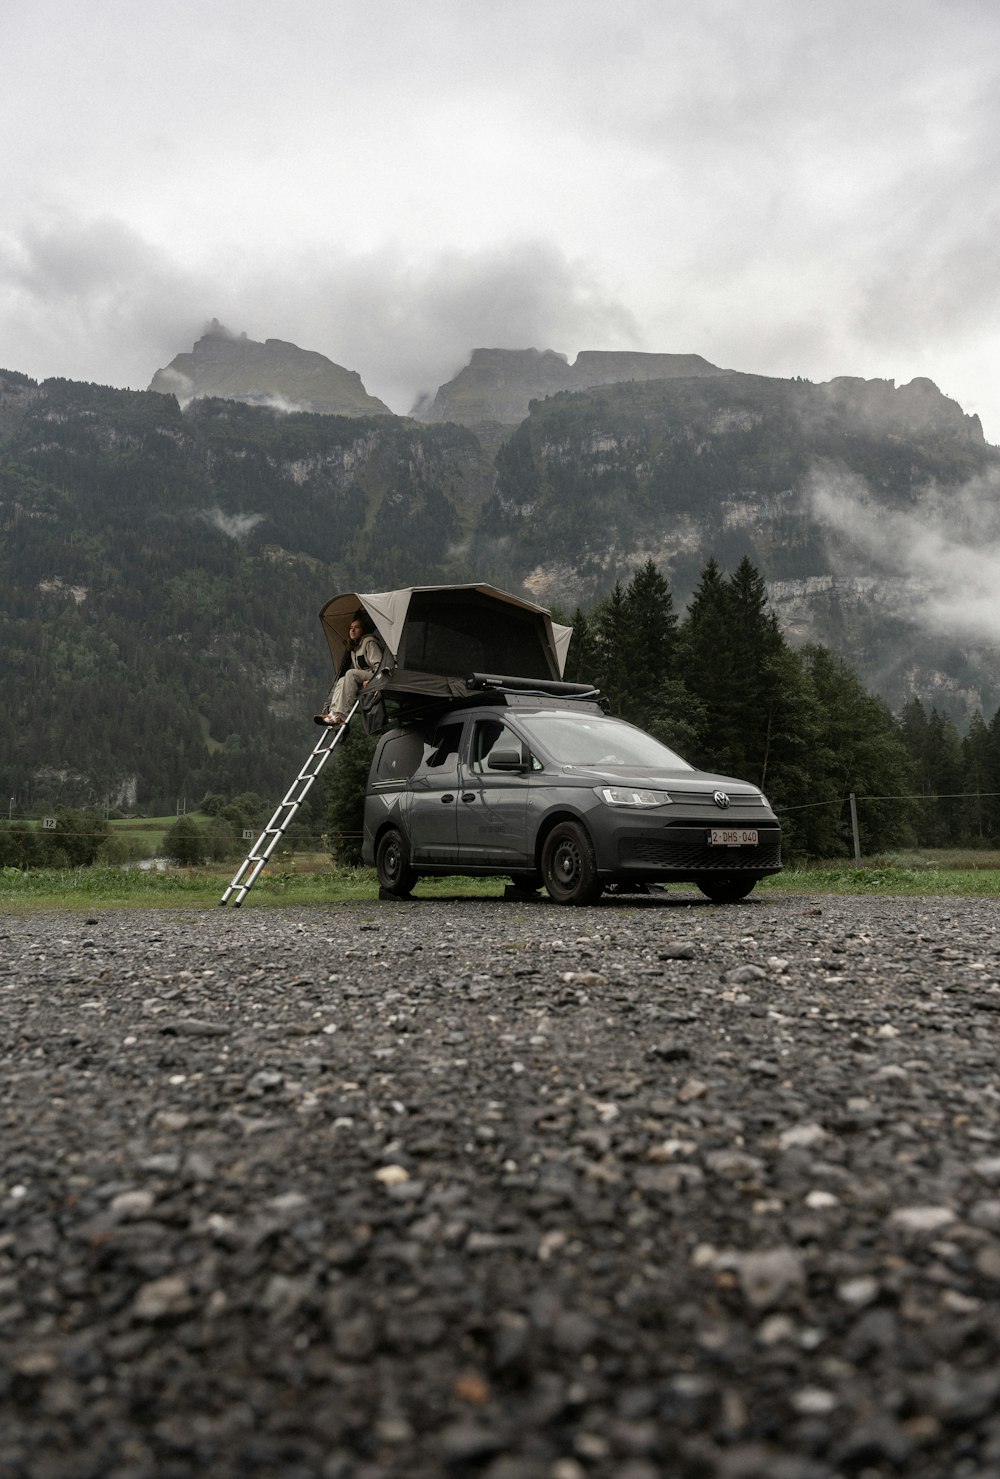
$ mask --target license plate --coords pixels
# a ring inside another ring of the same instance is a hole
[[[753,846],[758,845],[758,833],[757,829],[734,828],[730,829],[710,829],[708,833],[708,846],[732,847]]]

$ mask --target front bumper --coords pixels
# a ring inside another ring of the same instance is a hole
[[[781,871],[781,824],[774,818],[763,818],[759,815],[726,819],[726,826],[754,828],[758,835],[757,845],[713,846],[708,841],[711,825],[690,818],[652,826],[648,817],[616,817],[611,827],[599,829],[605,834],[597,843],[598,872],[605,876],[664,881],[689,879],[696,874],[750,874],[761,876]]]

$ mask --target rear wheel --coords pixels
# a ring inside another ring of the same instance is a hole
[[[602,891],[602,885],[597,875],[595,855],[591,841],[585,829],[577,823],[568,821],[556,825],[546,838],[542,851],[542,874],[545,888],[556,903],[571,905],[586,905],[596,902]]]
[[[696,878],[697,887],[710,900],[717,903],[734,903],[749,895],[758,881],[756,878],[749,878],[738,875],[722,875],[717,877],[707,876]]]
[[[384,891],[398,897],[407,897],[420,877],[409,863],[409,852],[405,837],[395,828],[389,828],[381,835],[376,852],[376,867],[379,884]]]

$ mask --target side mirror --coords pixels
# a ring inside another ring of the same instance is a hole
[[[516,749],[493,749],[487,757],[487,768],[495,771],[518,772],[525,770],[528,764],[527,757]]]

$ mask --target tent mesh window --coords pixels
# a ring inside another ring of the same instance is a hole
[[[554,675],[539,637],[537,618],[514,607],[505,608],[476,592],[413,593],[406,626],[405,650],[399,653],[400,667],[441,675],[454,675],[475,672],[511,672],[528,678],[551,679]]]

